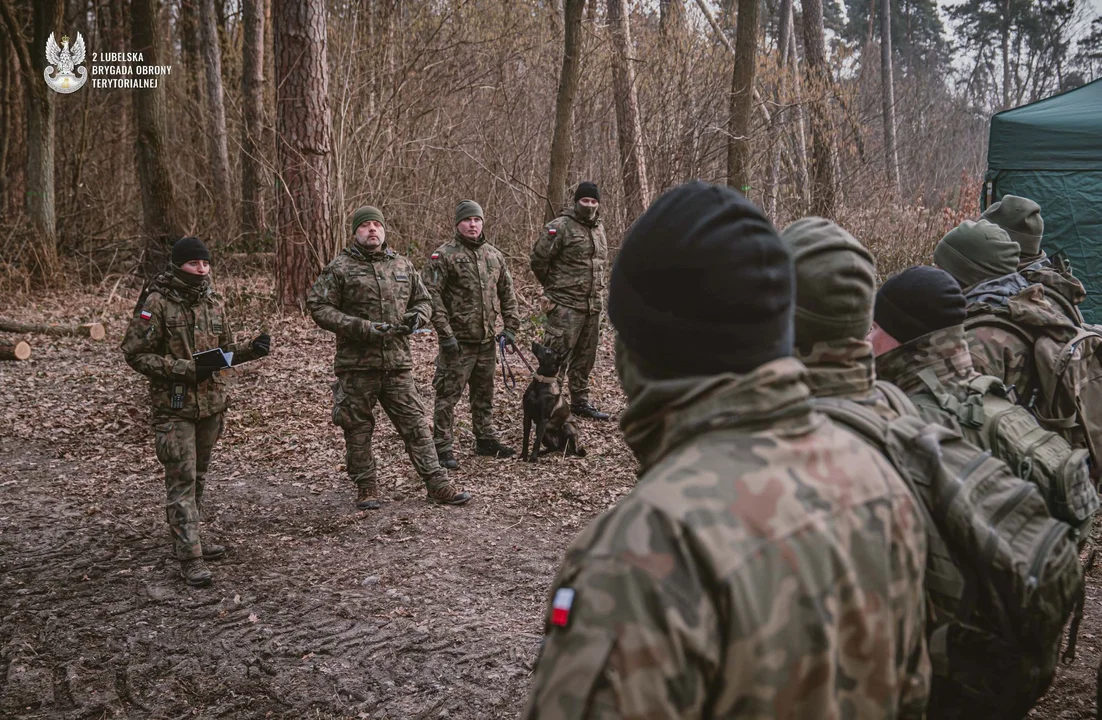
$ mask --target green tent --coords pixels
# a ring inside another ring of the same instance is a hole
[[[1033,103],[996,114],[992,117],[989,137],[988,164],[982,201],[984,208],[1008,193],[1029,198],[1041,205],[1045,228],[1042,246],[1050,255],[1060,248],[1067,253],[1076,275],[1085,285],[1088,296],[1080,308],[1088,322],[1102,323],[1102,79],[1076,89]]]

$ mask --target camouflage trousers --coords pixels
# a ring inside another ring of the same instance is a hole
[[[198,421],[175,419],[154,424],[156,456],[164,467],[167,496],[166,515],[173,540],[175,555],[181,561],[202,557],[199,527],[206,475],[213,447],[222,433],[224,425],[224,413],[219,413]]]
[[[566,378],[572,402],[586,402],[589,397],[589,378],[595,364],[599,340],[600,324],[600,312],[590,313],[556,304],[548,313],[542,344],[559,352],[568,351],[567,359],[560,368],[559,380]]]
[[[442,487],[448,483],[447,473],[439,464],[428,425],[425,408],[409,370],[358,370],[338,373],[336,382],[332,384],[334,395],[333,422],[343,429],[346,446],[346,465],[351,480],[358,485],[377,486],[376,466],[372,451],[372,438],[375,425],[375,406],[380,405],[397,430],[416,471],[430,490]]]
[[[435,398],[433,424],[436,452],[452,451],[453,445],[454,410],[462,395],[464,388],[469,386],[473,428],[476,440],[488,440],[497,438],[492,422],[492,410],[494,394],[494,378],[496,355],[496,344],[492,341],[485,343],[459,343],[459,357],[449,360],[443,352],[438,353],[433,383]]]

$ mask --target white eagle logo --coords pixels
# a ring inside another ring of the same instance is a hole
[[[48,85],[54,90],[60,93],[72,93],[79,89],[85,84],[87,77],[87,69],[81,65],[85,58],[85,47],[82,35],[78,32],[75,42],[70,50],[68,35],[62,37],[62,44],[59,48],[52,31],[46,43],[46,57],[48,65],[44,70],[44,77]],[[55,66],[57,74],[54,78]],[[73,73],[75,67],[78,74]]]

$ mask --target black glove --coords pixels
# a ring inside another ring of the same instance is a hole
[[[270,336],[266,333],[262,333],[251,342],[251,350],[255,358],[261,358],[267,356],[270,351]]]
[[[439,342],[440,347],[445,356],[450,359],[453,359],[459,356],[460,352],[458,340],[454,337],[441,338]]]
[[[211,366],[197,366],[195,372],[196,380],[197,384],[204,382],[212,376],[218,370]]]
[[[511,346],[516,350],[515,336],[513,332],[509,330],[505,330],[496,337],[499,341],[504,338],[507,346]]]
[[[409,328],[411,333],[417,330],[421,327],[421,317],[419,313],[415,312],[407,312],[403,317],[403,325]]]

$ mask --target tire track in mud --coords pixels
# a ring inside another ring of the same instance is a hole
[[[71,461],[46,459],[48,451],[0,439],[0,452],[14,458],[15,482],[5,487],[0,513],[0,714],[14,718],[177,717],[196,711],[204,717],[499,717],[515,715],[523,701],[536,648],[545,586],[558,558],[558,548],[517,554],[516,549],[534,542],[516,520],[490,523],[486,508],[446,509],[423,505],[419,494],[366,517],[346,513],[347,488],[306,498],[274,493],[263,484],[215,483],[218,511],[207,533],[235,541],[229,557],[212,565],[217,582],[209,589],[189,589],[177,578],[154,482],[143,484],[139,492],[102,504],[116,514],[94,510],[56,490],[49,478],[78,471]]]

